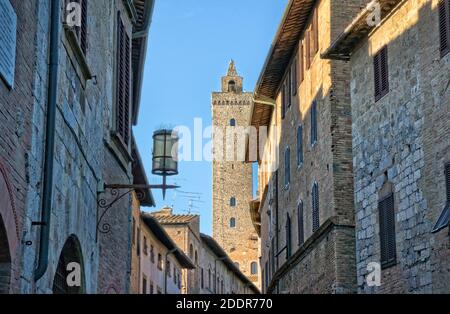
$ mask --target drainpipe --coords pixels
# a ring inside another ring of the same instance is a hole
[[[45,144],[44,167],[43,193],[41,215],[41,221],[35,224],[41,226],[40,234],[39,251],[37,268],[35,270],[34,278],[37,282],[46,272],[48,265],[49,239],[50,229],[50,221],[52,200],[53,178],[53,168],[55,137],[55,122],[56,110],[57,88],[58,55],[60,8],[60,0],[51,0],[50,45],[49,68],[49,80],[47,106],[46,137]]]

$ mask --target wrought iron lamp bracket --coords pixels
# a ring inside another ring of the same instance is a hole
[[[96,242],[98,239],[98,233],[106,234],[111,231],[111,225],[106,222],[102,222],[104,217],[112,207],[127,196],[134,192],[135,192],[138,200],[142,201],[146,195],[144,190],[149,189],[161,189],[164,191],[170,189],[176,189],[180,186],[163,184],[161,185],[150,185],[116,184],[101,184],[98,191],[97,211],[96,234]],[[108,193],[110,197],[107,197]]]

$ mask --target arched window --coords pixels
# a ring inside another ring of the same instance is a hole
[[[2,270],[2,276],[0,276],[0,294],[8,294],[9,290],[11,271],[11,259],[8,239],[7,237],[6,228],[3,221],[1,214],[0,217],[0,270]]]
[[[53,287],[52,289],[54,294],[80,294],[84,293],[84,273],[83,260],[81,251],[81,247],[78,240],[75,235],[73,235],[68,238],[61,252],[58,264],[54,278],[53,283]],[[70,287],[68,283],[68,277],[73,270],[70,264],[79,266],[81,285],[79,286]]]
[[[199,252],[195,251],[195,264],[197,267],[198,263],[198,253]]]
[[[257,275],[258,273],[258,266],[256,262],[252,262],[251,265],[251,275]]]
[[[312,216],[313,232],[317,231],[318,230],[320,226],[319,215],[319,190],[317,182],[315,182],[312,189]]]
[[[211,285],[211,269],[208,269],[208,288],[212,288]]]
[[[285,188],[287,188],[289,186],[290,182],[290,149],[288,146],[285,151]]]
[[[236,226],[236,220],[234,217],[230,219],[230,228],[235,228]]]
[[[189,256],[192,260],[194,256],[194,251],[193,246],[194,245],[190,244],[189,255]]]
[[[230,125],[231,127],[235,127],[236,125],[236,121],[233,117],[230,121]]]
[[[230,205],[231,207],[235,207],[236,205],[236,198],[234,197],[233,196],[230,200]]]
[[[287,214],[285,232],[286,230],[286,258],[289,258],[291,255],[291,219],[289,214]]]
[[[236,92],[236,85],[235,81],[229,81],[228,86],[228,92]]]

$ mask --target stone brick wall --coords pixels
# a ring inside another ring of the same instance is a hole
[[[220,128],[225,135],[222,144],[216,137],[214,146],[217,153],[221,144],[223,147],[223,161],[213,160],[213,230],[214,238],[240,267],[243,273],[249,277],[257,284],[259,276],[251,276],[251,262],[258,262],[258,239],[251,221],[249,210],[249,202],[253,197],[252,186],[252,165],[244,162],[244,155],[238,155],[244,152],[245,143],[241,134],[234,141],[235,145],[234,150],[226,144],[226,137],[232,138],[230,134],[234,131],[247,127],[252,101],[252,93],[243,92],[242,78],[229,70],[228,75],[222,78],[222,92],[212,93],[212,113],[213,127]],[[236,92],[228,92],[228,83],[232,79],[236,84]],[[230,160],[226,158],[230,151],[235,153],[236,158]],[[236,222],[236,228],[230,227],[230,221],[233,217]],[[236,206],[230,206],[231,197],[236,199]],[[236,124],[234,128],[230,126],[230,119],[235,119]]]
[[[440,58],[439,47],[437,0],[424,1],[405,1],[355,52],[351,60],[352,70],[351,86],[353,125],[353,147],[355,179],[357,271],[358,279],[358,291],[365,293],[440,293],[450,291],[449,254],[447,228],[434,235],[431,231],[445,205],[446,200],[444,166],[450,159],[449,92],[448,88],[450,55]],[[368,262],[380,262],[378,207],[379,195],[381,188],[388,183],[392,184],[395,201],[395,217],[397,265],[382,271],[381,287],[368,287],[365,281]],[[378,102],[374,102],[373,62],[372,55],[387,44],[390,92]]]
[[[10,2],[17,16],[15,77],[14,86],[11,90],[0,78],[0,224],[4,225],[4,232],[0,235],[2,246],[0,250],[0,291],[20,293],[20,278],[22,270],[21,256],[23,248],[21,242],[24,236],[24,232],[30,232],[25,226],[27,199],[27,188],[30,181],[29,163],[31,142],[33,127],[33,107],[35,99],[34,88],[35,58],[37,38],[36,33],[38,25],[37,7],[38,1],[26,1],[12,0]]]

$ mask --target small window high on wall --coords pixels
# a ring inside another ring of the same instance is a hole
[[[228,92],[236,92],[236,85],[235,81],[230,81],[228,84]]]

